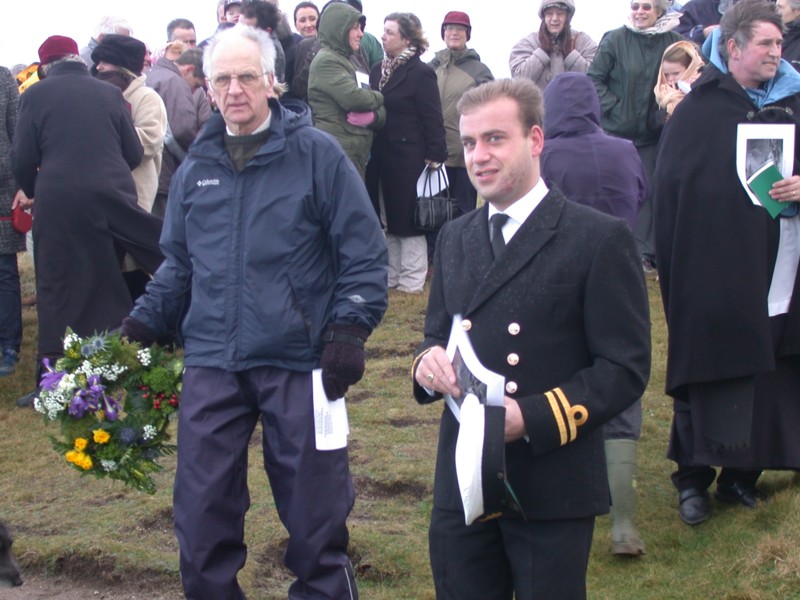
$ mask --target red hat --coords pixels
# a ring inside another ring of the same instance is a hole
[[[47,38],[39,48],[38,53],[41,65],[45,65],[69,55],[79,55],[79,50],[77,44],[72,38],[58,35],[54,35]]]
[[[471,26],[469,17],[466,13],[458,11],[450,11],[445,16],[441,28],[441,36],[444,41],[445,29],[446,25],[461,25],[466,27],[467,42],[471,37]]]

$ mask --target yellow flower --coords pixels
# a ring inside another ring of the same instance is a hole
[[[81,452],[79,452],[72,450],[65,453],[65,459],[69,462],[75,464],[80,460],[80,457],[84,454]]]
[[[82,451],[86,448],[88,444],[88,440],[84,438],[76,438],[74,442],[74,446],[75,450]]]
[[[87,470],[91,469],[93,465],[92,460],[90,456],[84,454],[78,466],[85,470]]]
[[[106,431],[102,429],[93,430],[93,436],[94,442],[100,444],[104,444],[108,442],[110,438],[110,434]]]

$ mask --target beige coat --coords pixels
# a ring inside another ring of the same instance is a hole
[[[136,187],[138,204],[147,211],[151,212],[158,185],[158,179],[161,167],[164,137],[167,129],[167,115],[164,103],[157,92],[145,86],[145,76],[143,75],[134,79],[123,93],[123,97],[130,105],[133,122],[140,141],[144,149],[144,153],[141,163],[132,172]]]

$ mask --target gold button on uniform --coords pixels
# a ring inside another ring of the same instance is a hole
[[[509,324],[508,329],[509,334],[514,335],[514,336],[519,334],[520,330],[520,325],[517,323],[513,323]]]
[[[507,356],[507,360],[508,364],[512,366],[516,366],[519,362],[520,359],[518,354],[514,353],[512,353]]]
[[[516,393],[518,387],[515,381],[510,381],[506,383],[505,389],[507,393],[512,394]]]
[[[463,319],[461,323],[462,328],[464,331],[468,331],[472,328],[472,324],[470,320],[466,319]]]

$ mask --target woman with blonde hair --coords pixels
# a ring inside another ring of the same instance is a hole
[[[676,106],[690,90],[690,84],[698,78],[705,63],[696,45],[688,41],[678,41],[667,48],[664,52],[659,71],[658,80],[654,89],[655,97],[659,107],[665,111],[668,120]]]

